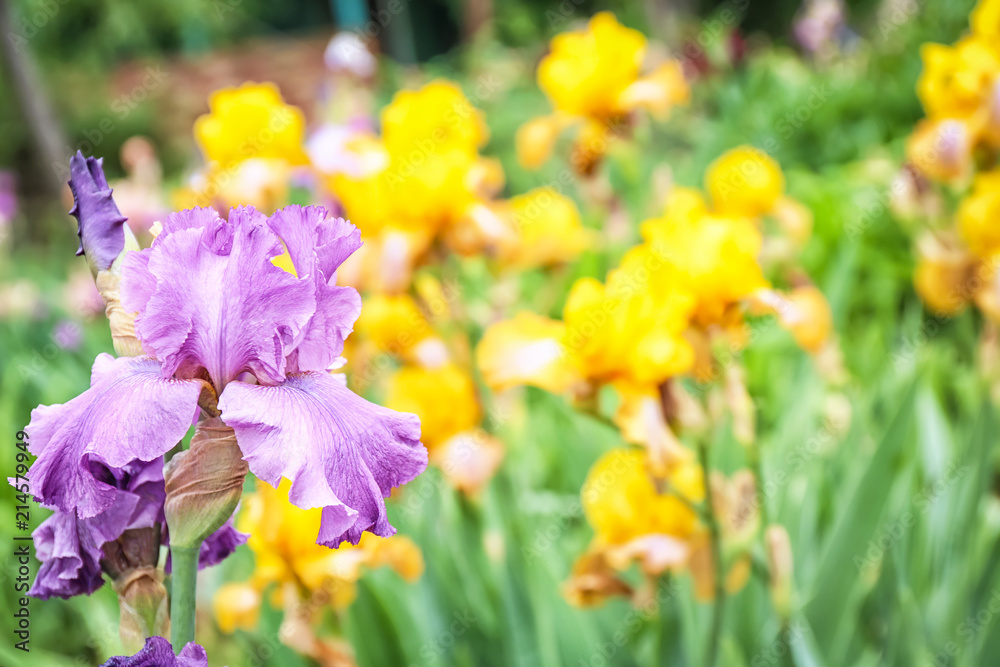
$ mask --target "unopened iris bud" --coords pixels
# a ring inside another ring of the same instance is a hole
[[[165,467],[166,500],[164,509],[170,533],[171,548],[196,549],[210,535],[219,529],[232,515],[241,497],[243,484],[248,467],[237,444],[234,431],[217,417],[212,417],[199,422],[189,449],[174,456]]]
[[[127,530],[118,540],[103,544],[102,568],[112,578],[115,590],[119,597],[120,613],[120,634],[123,645],[128,651],[133,652],[141,648],[146,638],[155,635],[168,635],[170,630],[167,592],[163,584],[163,576],[156,566],[159,557],[160,533],[157,527]]]
[[[71,159],[69,184],[74,196],[74,205],[69,213],[78,219],[78,232],[81,242],[77,254],[85,256],[106,308],[115,349],[119,356],[141,356],[144,352],[135,334],[134,314],[126,312],[121,305],[120,295],[121,265],[128,251],[140,249],[138,244],[116,204],[102,168],[102,159],[86,158],[79,151]]]

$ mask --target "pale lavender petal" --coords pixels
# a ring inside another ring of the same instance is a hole
[[[314,269],[319,269],[327,282],[331,282],[338,267],[362,245],[360,229],[342,218],[327,218],[328,211],[322,206],[303,206],[291,205],[278,210],[268,220],[269,227],[281,238],[288,250],[298,276],[304,278],[313,274]]]
[[[90,263],[98,270],[107,270],[125,247],[124,224],[126,220],[115,203],[102,168],[103,159],[85,158],[79,150],[70,160],[70,179],[69,184],[74,196],[74,205],[69,213],[78,218],[78,234],[82,242],[76,255],[85,255]]]
[[[44,505],[66,511],[77,510],[82,518],[92,517],[106,510],[113,504],[118,493],[114,479],[102,480],[94,476],[95,466],[103,465],[110,469],[122,468],[136,460],[153,461],[170,449],[186,434],[203,385],[199,380],[163,379],[158,361],[148,358],[115,358],[103,353],[95,360],[90,389],[65,404],[37,408],[32,414],[32,421],[26,429],[33,447],[39,454],[29,473],[31,493]]]
[[[332,285],[336,270],[345,259],[361,246],[360,231],[353,225],[340,218],[328,219],[326,209],[318,206],[289,206],[277,211],[268,221],[269,226],[284,242],[299,279],[312,282],[315,286],[316,311],[289,352],[289,371],[326,371],[341,354],[346,337],[353,331],[353,325],[361,312],[361,300],[355,288]]]
[[[392,488],[411,481],[427,467],[427,452],[420,440],[420,423],[416,415],[396,412],[363,400],[329,373],[312,372],[290,375],[283,384],[275,387],[231,382],[219,400],[223,421],[236,431],[237,441],[252,472],[276,488],[283,476],[291,481],[290,502],[302,508],[324,507],[318,543],[334,547],[346,540],[356,545],[365,530],[386,537],[396,532],[387,520],[384,499],[389,496]]]
[[[167,639],[157,636],[146,638],[145,646],[133,656],[121,656],[113,657],[100,667],[208,667],[208,659],[204,648],[192,642],[185,645],[178,655],[174,655],[172,646]]]
[[[123,269],[122,296],[126,309],[137,312],[136,329],[145,349],[163,363],[162,375],[190,377],[205,368],[219,391],[243,371],[250,371],[262,382],[278,383],[283,379],[288,348],[299,336],[315,310],[314,288],[270,263],[270,259],[283,251],[279,238],[266,226],[266,218],[249,207],[231,210],[228,222],[200,210],[171,218],[171,231],[158,239],[152,248],[127,255]]]

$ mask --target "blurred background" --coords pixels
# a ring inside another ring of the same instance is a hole
[[[508,280],[501,295],[485,262],[465,256],[457,273],[474,343],[501,297],[543,314],[557,314],[573,279],[604,274],[638,237],[638,223],[662,209],[663,165],[677,184],[699,186],[711,161],[743,143],[762,147],[782,166],[789,193],[813,212],[813,233],[799,260],[829,302],[846,373],[833,400],[813,361],[780,329],[763,327],[743,356],[766,472],[801,458],[768,496],[770,513],[790,532],[797,594],[791,626],[773,618],[765,585],[752,582],[730,599],[720,665],[986,665],[1000,654],[994,616],[1000,609],[1000,494],[993,415],[996,340],[983,315],[972,309],[944,318],[925,309],[913,286],[915,229],[899,209],[897,182],[906,160],[906,142],[924,113],[915,91],[924,42],[953,43],[967,30],[973,0],[695,0],[628,2],[585,0],[293,0],[0,0],[0,398],[0,471],[14,471],[14,435],[37,405],[66,401],[85,389],[94,355],[112,349],[103,308],[77,247],[67,180],[70,154],[101,155],[117,196],[154,219],[185,204],[182,193],[205,162],[191,130],[215,90],[251,82],[273,82],[313,129],[340,95],[350,95],[327,52],[332,36],[344,31],[362,36],[379,61],[370,89],[372,116],[399,92],[442,76],[458,83],[486,119],[490,137],[481,152],[503,165],[505,197],[559,179],[559,164],[531,172],[518,166],[514,134],[523,123],[550,110],[534,76],[554,34],[577,28],[604,9],[680,60],[692,89],[691,103],[610,156],[604,173],[620,204],[621,245],[585,251],[576,263],[549,274],[530,270]],[[687,580],[669,613],[638,615],[630,600],[612,599],[594,609],[571,605],[562,586],[593,535],[577,503],[590,464],[621,440],[616,430],[531,387],[518,400],[490,403],[488,429],[505,443],[505,460],[487,486],[471,497],[454,490],[434,468],[412,485],[418,511],[390,508],[395,524],[422,551],[423,575],[411,583],[391,569],[367,569],[357,582],[354,600],[321,621],[360,665],[616,665],[699,664],[709,608],[692,600]],[[0,644],[0,665],[97,665],[120,651],[115,594],[107,585],[91,597],[32,602],[32,652],[26,656]],[[242,546],[230,560],[202,573],[200,634],[213,666],[351,664],[345,656],[308,657],[279,641],[280,603],[264,597],[257,630],[223,628],[211,607],[215,590],[254,573],[255,555]],[[0,595],[9,609],[13,599],[14,492],[0,492]],[[728,436],[719,462],[727,472],[741,467],[744,457]],[[589,212],[577,195],[588,229],[605,229],[607,212]],[[909,514],[904,531],[886,543],[878,540]],[[878,568],[863,564],[874,547]]]

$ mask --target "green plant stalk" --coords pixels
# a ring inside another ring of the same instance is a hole
[[[760,525],[757,533],[762,532],[770,523],[766,501],[764,481],[760,447],[759,442],[755,440],[747,449],[747,454],[750,466],[755,479],[756,492],[758,504],[758,510],[760,518]]]
[[[721,637],[724,614],[725,598],[724,571],[721,549],[721,533],[715,509],[711,484],[708,450],[708,444],[702,441],[698,445],[699,457],[705,490],[705,501],[706,511],[703,516],[708,525],[714,572],[714,599],[711,624],[706,651],[706,658],[704,664],[708,667],[713,667],[716,663]]]
[[[171,621],[171,642],[175,652],[179,652],[187,643],[195,641],[196,588],[200,548],[199,544],[193,547],[171,547],[172,564],[170,613]]]

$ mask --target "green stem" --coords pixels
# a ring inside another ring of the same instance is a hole
[[[187,643],[195,641],[196,585],[200,548],[200,544],[194,547],[171,547],[172,564],[171,603],[171,642],[175,652],[179,652]]]
[[[724,572],[721,550],[721,532],[715,510],[710,475],[708,445],[703,441],[698,445],[699,457],[705,490],[705,503],[707,511],[704,517],[708,525],[710,536],[710,542],[714,571],[714,589],[715,596],[712,614],[712,618],[705,663],[706,667],[715,667],[722,631],[725,597]]]
[[[760,518],[760,527],[763,529],[770,524],[766,503],[765,490],[759,442],[755,441],[748,447],[748,456],[751,469],[755,478],[756,492],[758,503],[758,510]]]

